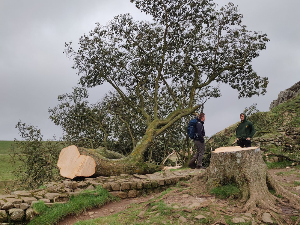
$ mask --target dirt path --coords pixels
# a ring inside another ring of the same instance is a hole
[[[274,178],[276,180],[285,188],[290,191],[298,194],[299,196],[300,194],[300,170],[288,167],[287,168],[279,169],[270,169],[269,171]]]
[[[130,204],[136,204],[146,202],[156,196],[154,195],[150,195],[148,196],[142,196],[138,198],[133,198],[123,199],[117,202],[111,202],[99,208],[90,209],[83,213],[79,215],[71,215],[66,217],[57,224],[59,225],[72,225],[79,221],[88,220],[100,217],[108,216],[122,211],[126,209]]]

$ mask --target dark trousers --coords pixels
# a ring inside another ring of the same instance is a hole
[[[192,158],[189,163],[189,167],[191,168],[200,167],[202,166],[202,162],[205,151],[205,143],[202,143],[198,140],[194,140],[195,147],[197,151],[195,155]],[[194,162],[197,161],[197,164]]]
[[[242,139],[238,139],[240,140],[237,140],[237,145],[243,148],[244,147],[251,147],[251,140]]]

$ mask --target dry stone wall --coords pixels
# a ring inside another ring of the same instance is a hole
[[[277,133],[266,137],[257,137],[253,138],[253,144],[257,146],[264,147],[271,147],[269,146],[281,147],[287,150],[291,149],[300,149],[300,128],[295,127],[293,128],[288,129],[290,130],[285,130],[282,128],[278,128]]]
[[[193,177],[204,171],[202,170],[197,170],[185,169],[183,170],[172,171],[168,170],[152,174],[140,175],[136,174],[132,175],[123,174],[118,176],[87,178],[81,181],[76,181],[68,179],[58,182],[53,182],[45,184],[46,188],[26,191],[15,191],[7,195],[0,195],[0,223],[14,224],[23,223],[30,220],[36,215],[32,207],[35,202],[42,201],[47,205],[50,206],[55,203],[66,203],[72,195],[77,195],[84,190],[94,190],[99,185],[108,190],[113,195],[122,198],[134,198],[146,193],[160,192],[172,185],[176,185],[180,181],[188,180]]]

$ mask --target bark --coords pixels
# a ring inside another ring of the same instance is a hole
[[[262,153],[258,147],[241,148],[239,147],[221,147],[212,152],[211,157],[211,162],[204,175],[207,182],[206,183],[208,190],[218,186],[230,183],[234,183],[238,185],[242,195],[241,199],[244,203],[241,211],[258,211],[258,209],[270,210],[277,213],[283,213],[279,205],[286,204],[281,199],[270,193],[269,188],[275,189],[276,193],[286,198],[293,207],[299,209],[300,197],[286,190],[277,183],[267,171],[267,167],[262,157]]]

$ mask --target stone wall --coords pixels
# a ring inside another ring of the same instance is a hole
[[[267,151],[272,148],[278,148],[282,149],[285,153],[292,153],[300,150],[300,128],[296,127],[295,127],[288,130],[284,130],[284,128],[279,128],[277,133],[272,135],[268,135],[264,137],[254,137],[252,141],[253,145],[258,146],[259,146],[262,151]],[[268,157],[268,152],[264,155],[267,156],[266,160],[270,162],[279,161],[286,159],[287,158],[281,157]]]
[[[66,203],[72,195],[77,195],[84,190],[94,190],[99,185],[108,190],[113,195],[122,198],[135,198],[145,193],[160,192],[172,185],[176,185],[179,181],[188,180],[193,177],[202,172],[204,170],[196,170],[186,169],[184,170],[178,170],[172,172],[168,170],[152,174],[140,175],[136,174],[132,175],[128,175],[124,174],[119,176],[87,178],[81,181],[76,181],[68,179],[58,182],[53,182],[45,184],[46,188],[26,191],[15,191],[7,195],[0,195],[0,223],[11,223],[15,224],[29,221],[36,215],[32,207],[35,202],[42,201],[47,205],[50,206],[55,203]]]
[[[276,106],[294,97],[300,93],[300,81],[299,81],[291,87],[283,91],[282,91],[278,94],[278,98],[276,100],[272,101],[269,108],[270,110]]]

